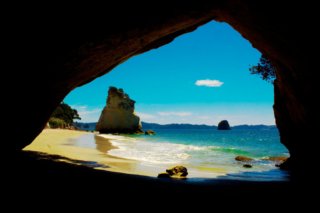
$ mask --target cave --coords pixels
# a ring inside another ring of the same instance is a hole
[[[77,10],[66,7],[53,6],[39,10],[32,10],[19,9],[14,12],[20,16],[5,26],[10,34],[7,43],[10,44],[7,53],[9,65],[5,74],[11,89],[6,98],[5,117],[6,133],[15,137],[3,145],[3,150],[13,153],[17,153],[24,147],[31,143],[44,127],[52,112],[70,91],[77,87],[87,83],[102,75],[106,74],[116,66],[133,56],[161,46],[170,42],[179,35],[193,31],[198,27],[212,20],[228,23],[262,53],[268,57],[276,68],[277,79],[274,85],[274,110],[277,126],[280,132],[281,141],[288,149],[290,153],[290,159],[282,166],[303,177],[315,162],[310,152],[316,132],[316,123],[317,108],[314,102],[316,87],[309,50],[312,46],[312,33],[306,22],[310,21],[307,10],[304,5],[291,2],[290,5],[281,2],[259,1],[244,1],[231,0],[227,1],[213,1],[177,3],[173,1],[169,5],[159,2],[155,6],[145,7],[136,3],[127,3],[125,8],[122,4],[113,2],[106,6],[88,5]],[[308,4],[309,10],[313,6]]]

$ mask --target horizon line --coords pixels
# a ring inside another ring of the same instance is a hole
[[[200,126],[200,125],[204,126],[208,126],[213,127],[211,126],[217,127],[218,125],[202,124],[183,123],[168,123],[162,124],[158,123],[150,122],[141,121],[142,124],[142,122],[145,123],[149,124],[166,125],[191,125]],[[230,125],[230,127],[241,126],[245,125],[250,126],[257,126],[261,125],[266,126],[276,126],[276,124],[264,124],[260,123],[262,124],[244,124]],[[77,121],[73,123],[98,123],[98,121],[92,122],[85,122]]]

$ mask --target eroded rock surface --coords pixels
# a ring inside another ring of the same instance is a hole
[[[129,95],[124,92],[123,89],[119,89],[115,87],[109,87],[108,94],[107,103],[102,112],[96,127],[96,130],[102,133],[142,133],[141,126],[140,118],[134,114],[134,108],[135,100],[130,99]]]
[[[173,178],[182,179],[186,178],[186,177],[188,174],[187,168],[183,166],[175,166],[169,169],[167,169],[165,173],[162,173],[158,174],[158,178]]]

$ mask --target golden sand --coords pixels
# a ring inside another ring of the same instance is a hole
[[[81,137],[89,134],[92,135],[92,143],[95,143],[94,138],[95,137],[94,133],[80,131],[59,129],[44,129],[40,135],[28,146],[24,148],[24,150],[41,152],[49,154],[58,155],[75,160],[88,161],[92,162],[96,162],[96,165],[100,164],[101,166],[96,167],[96,169],[104,169],[110,171],[125,173],[137,174],[141,174],[141,172],[136,171],[135,167],[136,167],[137,162],[132,160],[119,158],[108,155],[107,151],[114,147],[107,139],[103,138],[100,140],[96,140],[96,149],[92,148],[75,146],[74,143]],[[152,176],[154,175],[147,172],[143,172],[144,175],[148,175]]]
[[[101,169],[116,172],[157,177],[158,174],[163,172],[168,168],[176,165],[159,164],[155,165],[151,164],[147,164],[139,161],[112,156],[108,154],[108,151],[115,148],[110,141],[114,137],[111,135],[104,135],[104,137],[100,136],[96,133],[80,131],[60,129],[44,129],[40,135],[28,146],[24,150],[41,152],[49,154],[62,156],[61,161],[67,161],[66,158],[68,158],[77,161],[68,161],[72,163],[88,165],[97,169]],[[189,173],[188,177],[210,177],[210,178],[225,174],[226,170],[219,168],[208,168],[194,167],[190,165],[185,165],[188,169]],[[90,143],[92,145],[88,147],[79,146],[78,141],[85,139],[86,143]],[[76,162],[81,161],[83,162]]]

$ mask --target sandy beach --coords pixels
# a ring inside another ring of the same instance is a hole
[[[115,148],[107,139],[100,137],[95,133],[80,131],[71,130],[55,129],[44,129],[40,135],[28,146],[23,150],[30,151],[34,151],[41,152],[53,155],[58,155],[63,156],[60,161],[68,161],[68,163],[77,163],[92,167],[96,169],[101,169],[115,172],[135,174],[139,174],[142,172],[135,172],[137,163],[136,161],[114,157],[107,154],[107,151],[113,148]],[[91,148],[87,147],[76,146],[75,143],[83,141],[83,140],[94,143],[96,140],[96,149]],[[144,175],[153,175],[146,171]],[[69,157],[70,161],[67,160]]]
[[[157,177],[158,174],[175,165],[159,164],[155,165],[135,160],[122,158],[113,156],[107,153],[112,149],[117,149],[117,147],[112,145],[110,141],[115,136],[111,135],[100,135],[97,133],[71,130],[57,129],[44,129],[40,135],[28,146],[23,150],[30,151],[35,151],[54,155],[63,156],[58,160],[70,163],[89,166],[96,169],[105,170],[120,173]],[[188,177],[203,177],[212,178],[226,174],[226,171],[218,168],[214,169],[198,168],[194,168],[189,165],[186,165],[189,171]]]
[[[101,137],[96,137],[97,141],[97,147],[91,148],[73,146],[74,143],[79,143],[89,138],[94,139],[96,134],[92,133],[68,130],[46,129],[34,140],[32,144],[25,148],[26,152],[20,153],[10,165],[11,169],[4,176],[8,178],[7,182],[11,184],[9,191],[19,192],[19,196],[28,197],[31,191],[37,194],[37,199],[45,199],[52,202],[48,197],[58,194],[60,196],[65,196],[65,200],[69,202],[70,197],[85,199],[87,204],[87,198],[96,199],[104,199],[119,200],[123,196],[132,200],[139,200],[140,203],[145,198],[154,199],[159,196],[162,199],[175,199],[178,197],[188,199],[192,199],[192,203],[197,199],[206,199],[210,198],[210,203],[213,199],[224,201],[231,197],[245,202],[254,200],[263,201],[265,202],[263,198],[279,200],[286,196],[296,197],[296,187],[291,182],[275,181],[243,181],[236,179],[224,179],[220,178],[202,179],[197,179],[189,178],[185,180],[160,179],[156,178],[157,172],[149,168],[140,166],[140,162],[136,161],[118,158],[109,155],[103,152],[114,148],[109,141]],[[101,197],[101,193],[95,193],[98,190],[105,193]],[[64,155],[64,157],[54,156],[56,155]],[[88,162],[86,166],[83,161]],[[50,155],[42,154],[40,152],[49,154]],[[17,176],[20,180],[16,181]]]
[[[44,129],[40,135],[28,146],[23,150],[30,151],[35,151],[49,154],[62,156],[60,161],[65,161],[69,163],[80,164],[92,167],[96,169],[105,170],[115,172],[156,177],[158,173],[163,172],[166,168],[161,166],[156,168],[148,165],[143,165],[138,161],[108,155],[108,150],[118,148],[111,144],[108,138],[100,136],[96,133],[72,130],[56,129]],[[95,144],[95,148],[85,145],[89,143]]]

